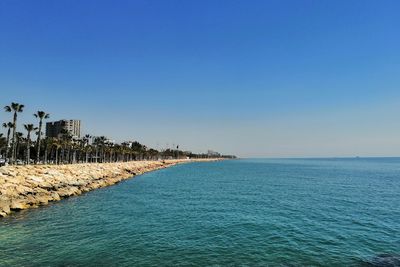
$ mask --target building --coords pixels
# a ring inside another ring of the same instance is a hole
[[[46,125],[46,137],[55,137],[57,138],[61,136],[62,130],[65,130],[75,138],[80,138],[81,136],[81,121],[79,120],[58,120],[60,121],[51,122],[47,122]]]

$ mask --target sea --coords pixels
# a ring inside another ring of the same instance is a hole
[[[115,185],[89,192],[83,195],[62,200],[43,207],[17,212],[6,218],[0,218],[0,266],[400,266],[400,158],[320,158],[316,159],[242,159],[213,162],[198,162],[178,165],[138,176]]]

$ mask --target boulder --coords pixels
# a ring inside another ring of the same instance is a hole
[[[25,201],[22,199],[12,199],[11,202],[10,209],[13,210],[20,210],[29,208],[30,205],[26,202],[26,199]]]
[[[50,194],[51,200],[48,201],[59,201],[61,198],[57,192],[51,192]]]
[[[16,197],[20,194],[16,191],[16,186],[12,184],[6,184],[1,188],[0,189],[0,195],[11,197]]]
[[[15,188],[15,192],[19,195],[26,195],[33,192],[33,189],[30,187],[29,187],[22,185],[17,185]]]
[[[60,197],[67,197],[80,194],[83,193],[76,187],[70,186],[72,187],[64,187],[57,190],[57,192]]]
[[[9,214],[11,210],[10,209],[10,204],[11,204],[9,200],[10,199],[8,199],[4,197],[0,198],[0,217],[4,217],[8,214]]]
[[[36,199],[39,205],[44,205],[48,204],[49,200],[51,200],[51,197],[49,195],[45,194],[41,193],[43,194],[39,194],[35,196]]]

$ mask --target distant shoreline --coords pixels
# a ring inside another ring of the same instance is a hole
[[[76,196],[95,189],[113,185],[123,180],[129,179],[144,173],[184,163],[212,161],[223,160],[221,159],[199,159],[183,160],[144,161],[138,161],[111,163],[101,163],[58,165],[36,165],[14,166],[0,167],[0,218],[8,215],[13,212],[25,209],[34,208],[72,196]]]

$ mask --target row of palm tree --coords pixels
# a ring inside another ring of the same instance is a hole
[[[94,137],[88,134],[80,139],[73,137],[69,131],[62,130],[58,137],[47,137],[43,138],[42,130],[44,121],[51,117],[46,111],[38,111],[33,115],[37,120],[37,125],[31,124],[23,124],[26,133],[25,137],[21,132],[17,132],[18,115],[24,111],[24,105],[14,102],[9,105],[4,107],[5,111],[12,114],[12,121],[1,124],[6,129],[6,135],[0,134],[0,157],[4,158],[11,164],[61,164],[84,163],[97,163],[127,161],[138,160],[154,160],[159,159],[209,157],[207,154],[195,154],[179,150],[179,146],[174,149],[166,149],[162,151],[155,150],[137,142],[124,142],[120,144],[115,144],[104,136]],[[36,141],[31,140],[33,133],[37,135]]]
[[[0,142],[1,148],[5,146],[4,158],[7,158],[11,164],[15,164],[17,161],[19,153],[19,146],[22,139],[23,134],[17,131],[17,124],[18,114],[23,112],[24,108],[23,104],[12,102],[11,105],[4,106],[4,110],[9,113],[12,113],[12,122],[6,122],[1,125],[7,130],[7,136],[5,141]],[[40,152],[40,146],[42,130],[43,120],[49,118],[49,114],[43,111],[37,111],[34,116],[39,119],[39,125],[40,126],[36,127],[32,124],[24,124],[24,128],[27,132],[26,143],[26,159],[25,161],[28,165],[31,161],[30,153],[31,147],[31,133],[35,131],[37,135],[36,146],[37,153],[36,156],[36,162],[39,162]],[[12,131],[12,137],[10,137]],[[11,146],[11,151],[9,150]]]
[[[5,106],[4,108],[6,112],[8,112],[13,113],[12,132],[12,138],[11,149],[12,147],[11,154],[11,162],[14,163],[16,158],[16,134],[16,130],[18,113],[22,112],[25,106],[18,103],[14,103],[14,102],[9,106]]]

